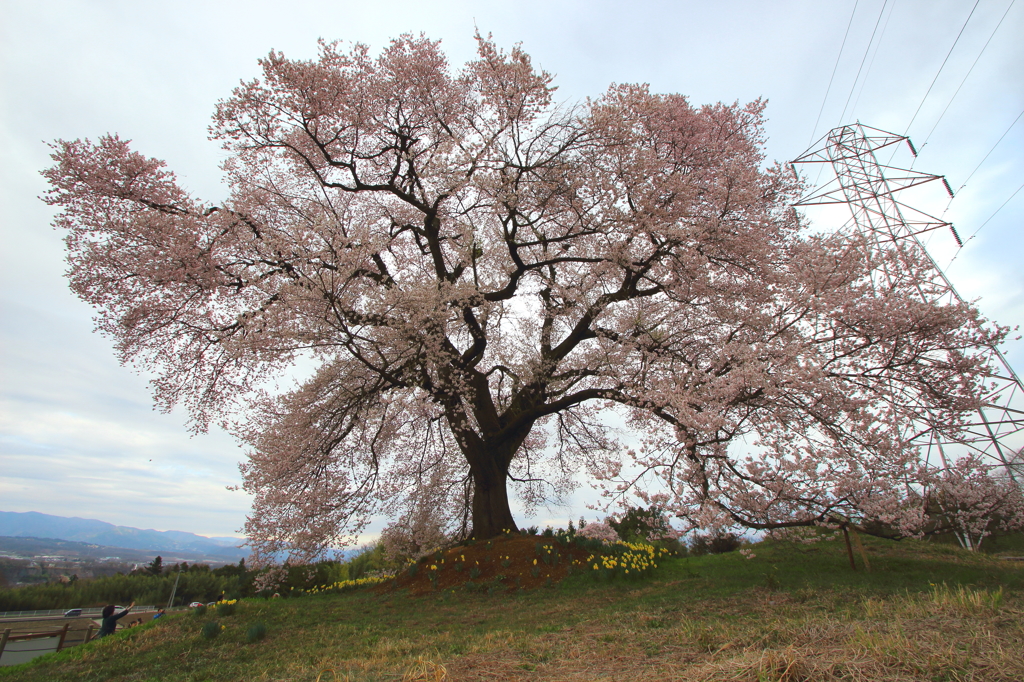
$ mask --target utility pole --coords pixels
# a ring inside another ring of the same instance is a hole
[[[176,592],[177,587],[181,576],[181,564],[179,564],[179,568],[178,573],[176,577],[175,583],[173,587],[171,595],[167,604],[166,609],[170,609],[172,607]]]

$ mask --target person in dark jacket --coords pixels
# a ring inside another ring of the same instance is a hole
[[[136,603],[132,602],[132,604],[115,615],[116,606],[112,604],[108,605],[103,609],[102,614],[101,628],[96,638],[101,638],[107,635],[114,633],[116,629],[118,620],[129,613]]]

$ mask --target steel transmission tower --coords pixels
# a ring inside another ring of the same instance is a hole
[[[888,269],[871,273],[875,285],[884,288],[913,276],[921,299],[949,304],[963,303],[962,299],[921,242],[920,235],[941,228],[949,228],[958,245],[963,245],[952,224],[912,208],[896,199],[894,195],[898,191],[933,181],[941,181],[952,198],[953,192],[944,177],[881,164],[876,157],[878,150],[906,141],[915,158],[916,152],[909,138],[857,124],[834,128],[792,164],[830,164],[836,177],[796,203],[797,207],[845,203],[852,213],[852,226],[868,238],[869,248],[888,252],[893,249],[931,264],[931,273],[922,280],[919,275]],[[952,430],[926,416],[919,422],[902,425],[904,435],[920,445],[929,466],[945,468],[958,458],[968,454],[981,455],[995,471],[1002,470],[1016,483],[1024,482],[1024,385],[996,347],[982,346],[975,351],[986,360],[989,372],[981,400],[982,406],[962,430]]]

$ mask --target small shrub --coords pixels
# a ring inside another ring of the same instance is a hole
[[[254,643],[262,640],[266,637],[267,629],[266,625],[262,622],[258,622],[249,627],[246,634],[246,640],[250,643]]]
[[[223,628],[217,621],[209,621],[203,627],[201,633],[204,638],[209,639],[214,639],[220,634]]]
[[[469,573],[471,579],[477,579],[481,574],[481,570],[476,566],[472,566]]]
[[[584,526],[576,533],[576,537],[589,540],[596,540],[600,542],[614,543],[620,540],[620,536],[613,527],[606,523],[592,523]]]
[[[727,553],[739,549],[743,544],[743,540],[733,533],[719,533],[711,536],[698,536],[693,539],[689,552],[696,555]]]
[[[217,609],[217,614],[220,616],[230,616],[235,614],[236,610],[236,604],[228,602],[223,602],[218,604]]]
[[[408,575],[411,577],[415,577],[418,572],[419,567],[418,563],[411,563],[408,569]]]
[[[632,541],[639,541],[647,543],[666,538],[673,538],[677,536],[669,524],[665,511],[656,506],[652,505],[648,510],[641,507],[629,507],[620,518],[609,518],[608,523],[623,540]]]
[[[207,606],[203,605],[195,608],[192,613],[196,617],[202,617],[206,615],[207,610]]]
[[[537,526],[531,526],[526,530],[526,534],[531,536],[535,536],[539,534],[539,530]]]
[[[604,543],[598,539],[586,537],[578,533],[574,539],[575,546],[585,551],[592,553],[596,553],[602,550],[604,546]]]
[[[653,544],[657,547],[664,549],[672,556],[677,557],[684,557],[688,555],[689,551],[685,543],[675,537],[670,539],[664,539],[656,541]]]

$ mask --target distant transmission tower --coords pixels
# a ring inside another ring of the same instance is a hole
[[[792,163],[830,164],[836,177],[795,204],[799,207],[832,204],[845,204],[850,208],[854,227],[868,237],[872,249],[889,251],[894,248],[910,255],[923,256],[932,267],[928,277],[914,282],[923,300],[952,304],[964,301],[921,243],[920,234],[948,226],[958,245],[962,245],[953,225],[899,202],[894,195],[898,191],[936,180],[941,181],[952,198],[953,193],[945,177],[880,164],[876,156],[877,150],[906,141],[915,158],[917,153],[909,138],[858,124],[834,128]],[[961,432],[953,432],[934,419],[924,417],[920,422],[903,425],[907,436],[921,446],[928,464],[946,469],[956,458],[973,453],[984,457],[996,471],[1001,469],[1017,484],[1024,479],[1021,459],[1024,452],[1024,385],[996,347],[982,346],[975,351],[986,360],[989,371],[981,400],[982,406]],[[876,286],[885,287],[914,275],[910,273],[884,270],[871,273]]]

